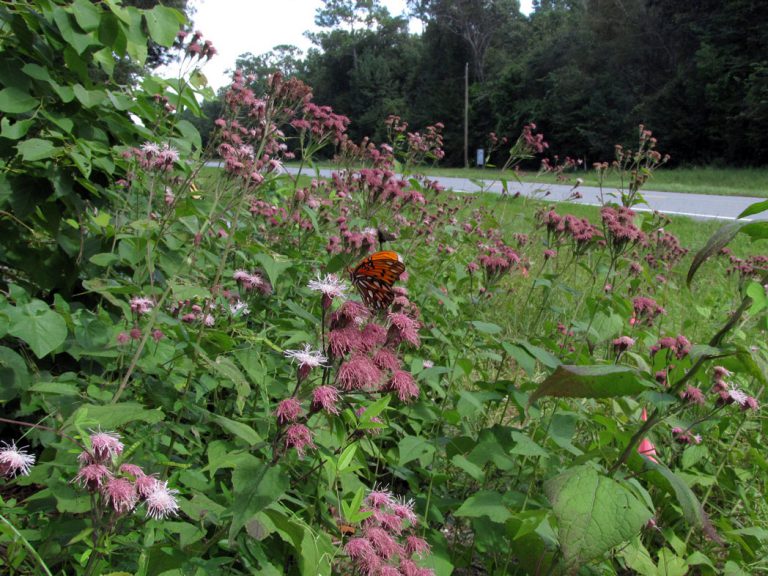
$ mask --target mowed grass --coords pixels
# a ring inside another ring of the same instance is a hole
[[[700,194],[768,198],[768,168],[717,168],[713,167],[669,168],[662,167],[656,170],[643,188],[647,190]],[[419,169],[431,177],[449,177],[492,180],[505,179],[513,183],[519,176],[521,181],[551,184],[574,184],[577,178],[582,178],[584,186],[599,186],[600,182],[593,170],[572,171],[563,174],[559,180],[554,174],[545,174],[529,171],[521,171],[517,176],[511,172],[502,172],[494,168],[458,168],[427,167]],[[603,187],[609,190],[627,187],[616,172],[610,172],[602,182]],[[331,169],[336,167],[329,162],[317,163],[318,168]],[[298,168],[298,163],[290,165]],[[305,168],[309,174],[313,170]]]

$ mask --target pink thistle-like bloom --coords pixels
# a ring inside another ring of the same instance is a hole
[[[323,355],[321,351],[312,349],[310,344],[305,344],[302,350],[284,350],[284,356],[298,362],[300,368],[312,368],[325,365],[328,360],[328,358]]]
[[[128,479],[114,477],[110,477],[107,482],[106,486],[103,487],[103,494],[107,501],[117,513],[125,513],[130,511],[137,505],[138,497],[134,485]]]
[[[136,478],[142,477],[146,475],[141,467],[137,465],[129,463],[125,463],[120,466],[119,471],[122,473],[130,475]]]
[[[157,343],[164,337],[164,333],[160,330],[158,329],[154,329],[156,330],[153,330],[151,335],[155,343]]]
[[[388,560],[401,554],[402,548],[392,536],[385,530],[379,527],[367,527],[364,533],[365,538],[370,542],[381,558]]]
[[[149,494],[155,490],[156,485],[159,481],[152,475],[145,475],[136,478],[134,484],[135,489],[140,498],[146,499]]]
[[[727,377],[731,375],[731,372],[725,368],[721,366],[715,366],[713,369],[715,379],[722,379]]]
[[[117,335],[116,340],[117,344],[122,346],[130,342],[131,339],[129,334],[123,331],[122,331]]]
[[[130,300],[130,306],[131,310],[139,315],[145,315],[151,312],[155,305],[154,301],[148,298],[142,297],[135,297]]]
[[[328,335],[329,349],[332,355],[337,358],[341,358],[348,353],[360,349],[360,331],[351,325],[341,329],[331,330]]]
[[[131,339],[136,340],[140,340],[142,336],[142,332],[141,331],[138,327],[134,327],[129,331],[129,335]]]
[[[345,546],[345,550],[348,556],[353,559],[356,563],[368,573],[373,574],[379,567],[381,562],[372,544],[365,538],[358,537],[350,539]]]
[[[89,465],[82,467],[74,478],[73,482],[81,484],[81,486],[92,492],[94,492],[102,488],[105,480],[112,478],[112,475],[108,468],[102,464],[89,464]]]
[[[404,402],[408,402],[419,396],[419,389],[412,375],[408,372],[401,370],[396,370],[393,374],[389,382],[388,388],[397,391],[399,399]]]
[[[338,372],[338,382],[344,390],[358,390],[373,389],[377,387],[382,378],[382,373],[369,357],[357,354],[353,356],[351,359],[341,365]]]
[[[391,334],[393,327],[396,331],[398,337],[399,335],[399,340],[405,341],[417,348],[420,344],[420,339],[418,334],[418,330],[420,326],[417,321],[402,313],[389,313],[388,317],[391,325],[390,332]]]
[[[427,541],[416,536],[411,535],[406,537],[405,548],[406,552],[410,555],[424,555],[429,554],[431,548]]]
[[[331,414],[337,415],[340,411],[337,405],[340,400],[340,395],[338,390],[332,386],[319,386],[313,390],[312,394],[313,396],[312,407],[315,409],[322,409]]]
[[[759,403],[757,399],[753,397],[749,396],[746,400],[745,404],[742,404],[742,409],[745,410],[749,409],[754,410],[758,410],[759,408]]]
[[[177,515],[179,507],[176,497],[178,490],[168,488],[167,482],[162,482],[156,481],[154,490],[149,493],[146,497],[147,517],[155,519],[163,519],[168,517]]]
[[[123,443],[119,441],[120,435],[114,432],[98,432],[90,435],[90,440],[94,457],[98,462],[102,462],[113,457],[119,456],[123,451],[124,447]]]
[[[385,343],[387,338],[387,330],[383,327],[373,322],[369,322],[362,330],[360,336],[360,350],[365,351],[369,351]]]
[[[292,422],[298,419],[302,412],[301,403],[294,397],[290,397],[283,400],[279,403],[275,412],[278,422],[283,423]]]
[[[393,495],[389,490],[381,489],[377,490],[375,489],[370,491],[365,500],[367,504],[374,508],[378,509],[386,507],[391,507],[395,501]]]
[[[0,450],[0,476],[11,478],[19,474],[24,475],[28,475],[35,462],[35,456],[27,453],[25,448],[18,448],[14,442],[9,443],[3,442],[3,446]]]
[[[696,404],[701,405],[705,404],[705,398],[703,392],[698,388],[688,384],[685,391],[681,392],[680,397],[684,400],[692,404]]]
[[[392,371],[399,370],[401,366],[401,363],[397,356],[389,348],[381,348],[373,355],[373,363],[379,368],[383,370],[388,370]]]
[[[613,340],[612,343],[614,347],[614,352],[621,352],[625,351],[631,347],[635,344],[635,340],[628,336],[622,336]]]
[[[430,360],[423,360],[422,365],[424,370],[429,369],[434,367],[434,362]]]
[[[395,566],[389,565],[384,565],[378,568],[377,576],[402,576],[399,570]]]
[[[286,430],[286,441],[285,439],[286,448],[295,448],[299,457],[303,457],[305,453],[306,448],[315,448],[312,438],[312,433],[307,427],[301,424],[291,424]]]
[[[400,518],[409,522],[410,526],[414,526],[418,524],[418,518],[414,511],[414,504],[413,500],[401,500],[393,503],[391,507],[394,514]]]

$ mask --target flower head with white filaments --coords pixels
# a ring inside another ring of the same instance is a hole
[[[327,274],[323,279],[318,275],[316,279],[309,282],[307,286],[310,290],[317,291],[330,298],[344,298],[345,294],[348,289],[348,285],[335,274]]]
[[[17,474],[28,475],[35,462],[35,456],[26,453],[26,448],[18,448],[14,442],[9,443],[3,442],[3,446],[0,450],[0,475],[11,478],[16,476]]]
[[[303,350],[285,350],[284,353],[285,357],[290,358],[298,362],[300,368],[308,367],[312,368],[320,366],[324,366],[328,359],[321,351],[312,349],[310,344],[305,344]]]

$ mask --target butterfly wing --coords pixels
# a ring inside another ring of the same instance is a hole
[[[377,252],[366,258],[352,271],[352,282],[358,290],[366,305],[372,309],[379,310],[388,308],[394,299],[394,293],[391,286],[399,279],[401,274],[405,271],[405,267],[399,254],[393,251]]]

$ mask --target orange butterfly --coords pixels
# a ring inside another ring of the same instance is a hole
[[[401,274],[405,271],[405,267],[399,254],[393,251],[379,251],[363,259],[354,269],[350,269],[351,281],[360,293],[363,300],[368,308],[376,310],[383,310],[390,306],[394,299],[394,294],[392,286],[399,278]]]

